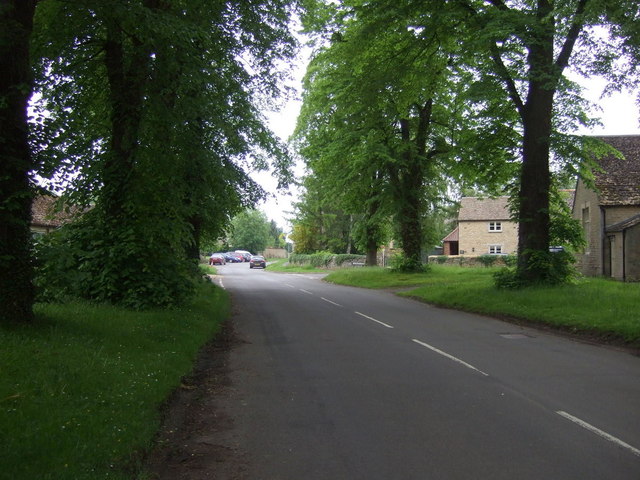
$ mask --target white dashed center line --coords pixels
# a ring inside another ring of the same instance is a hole
[[[323,297],[321,297],[322,301],[323,299],[324,301],[336,306],[341,307],[343,306],[330,300]]]
[[[556,411],[557,414],[563,417],[601,437],[626,449],[629,450],[637,456],[640,456],[640,450],[607,433],[576,417],[569,414],[569,413],[562,411]]]
[[[371,317],[364,314],[356,311],[355,313],[361,316],[379,324],[382,325],[387,328],[394,328],[394,327],[390,325]]]
[[[489,376],[490,375],[482,371],[468,363],[430,345],[420,341],[416,339],[411,339],[416,343],[421,345],[431,350],[452,360],[465,366],[466,367],[478,372],[485,376]]]
[[[307,294],[312,295],[313,295],[313,293],[309,291],[303,289],[299,289],[299,291],[300,291]]]

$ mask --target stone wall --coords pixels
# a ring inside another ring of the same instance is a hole
[[[451,256],[442,255],[440,256],[428,256],[428,263],[433,264],[453,265],[457,266],[476,267],[480,267],[485,266],[479,258],[481,256],[463,256],[465,255]],[[506,266],[506,259],[511,257],[504,255],[495,255],[494,258],[496,259],[492,266],[497,266],[501,267]]]

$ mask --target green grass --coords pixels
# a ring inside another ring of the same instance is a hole
[[[198,294],[191,304],[180,309],[142,312],[134,312],[118,308],[80,303],[61,305],[36,305],[37,321],[29,326],[0,327],[0,478],[13,480],[82,479],[131,479],[135,476],[142,453],[149,448],[160,423],[160,407],[172,390],[179,386],[182,376],[190,372],[199,348],[215,335],[229,311],[229,299],[224,291],[204,282],[198,286]]]
[[[517,318],[549,325],[566,330],[594,334],[605,337],[616,338],[635,346],[640,346],[640,283],[625,283],[599,278],[587,278],[580,280],[577,284],[558,287],[540,287],[517,290],[502,290],[494,287],[492,275],[496,268],[471,268],[433,265],[430,273],[418,274],[401,274],[378,268],[342,270],[330,273],[325,279],[335,283],[353,285],[368,288],[395,288],[415,286],[417,287],[398,294],[417,298],[433,304],[485,314]]]
[[[270,259],[268,265],[267,269],[271,271],[277,272],[294,273],[327,273],[327,269],[316,268],[310,265],[289,265],[287,259]]]
[[[215,275],[218,273],[216,268],[210,265],[202,263],[201,262],[198,266],[200,270],[203,274],[208,274]]]

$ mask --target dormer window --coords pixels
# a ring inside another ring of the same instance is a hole
[[[503,223],[495,221],[497,222],[489,222],[489,226],[488,231],[491,232],[501,232],[502,230],[502,224]]]

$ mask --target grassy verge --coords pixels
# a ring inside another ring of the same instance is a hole
[[[618,339],[636,347],[640,346],[640,310],[637,305],[640,294],[640,283],[624,283],[598,278],[583,278],[578,284],[559,287],[542,287],[511,291],[495,289],[492,276],[496,269],[490,268],[470,268],[446,266],[433,266],[431,273],[410,275],[395,273],[381,269],[355,269],[332,272],[326,279],[331,282],[371,288],[391,288],[417,286],[409,291],[404,291],[398,294],[413,297],[438,305],[491,315],[506,316],[549,325],[566,330]]]
[[[216,268],[207,264],[200,263],[198,266],[200,270],[203,274],[208,274],[215,275],[218,273]]]
[[[270,259],[267,269],[271,271],[279,272],[292,273],[327,273],[327,269],[316,268],[310,265],[291,265],[287,263],[289,261],[286,259]]]
[[[37,305],[37,322],[29,326],[0,327],[0,466],[0,478],[18,480],[75,479],[132,479],[137,471],[143,452],[149,448],[160,423],[159,407],[179,384],[182,376],[190,371],[199,348],[213,337],[229,311],[229,299],[224,291],[203,282],[194,301],[184,308],[140,313],[112,307],[79,303],[63,305]]]

